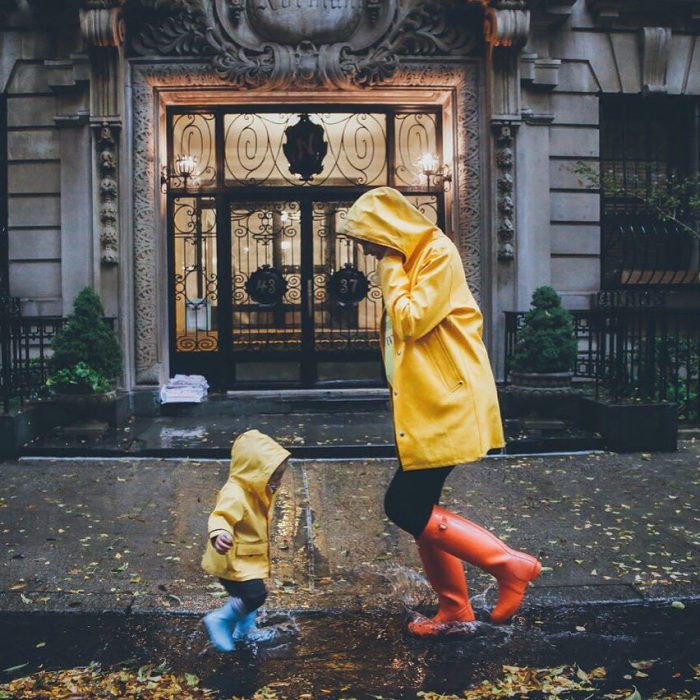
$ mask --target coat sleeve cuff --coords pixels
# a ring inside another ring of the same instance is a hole
[[[380,283],[386,307],[392,310],[395,300],[405,292],[409,285],[408,278],[403,267],[403,262],[401,258],[397,256],[386,256],[379,261]]]

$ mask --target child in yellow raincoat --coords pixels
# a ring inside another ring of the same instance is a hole
[[[482,337],[483,318],[467,284],[460,255],[452,241],[394,188],[380,187],[363,194],[348,211],[344,233],[360,242],[365,253],[377,258],[384,308],[381,330],[381,346],[392,399],[395,435],[400,464],[385,496],[385,512],[394,523],[414,536],[428,581],[438,595],[438,613],[432,619],[417,618],[408,627],[417,636],[434,636],[451,632],[450,624],[474,621],[462,559],[492,574],[498,581],[499,597],[490,619],[500,623],[510,618],[519,607],[529,582],[538,577],[542,565],[532,556],[512,549],[484,528],[438,506],[444,482],[454,465],[477,461],[491,449],[505,445],[495,383]]]
[[[270,575],[270,549],[269,534],[275,496],[291,454],[268,436],[256,430],[250,430],[237,437],[232,446],[229,478],[218,494],[215,507],[208,519],[208,542],[202,561],[202,568],[208,573],[217,577],[231,597],[222,608],[206,614],[203,623],[215,648],[225,653],[234,650],[234,640],[250,637],[255,629],[256,610],[265,602],[267,593],[264,581]]]

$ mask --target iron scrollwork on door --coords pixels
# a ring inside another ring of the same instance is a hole
[[[328,282],[328,290],[331,298],[341,306],[355,306],[361,302],[367,295],[369,284],[366,276],[351,263],[346,263],[342,268],[333,273]]]
[[[280,271],[272,267],[268,264],[264,264],[251,274],[245,285],[246,290],[251,298],[256,302],[262,306],[276,306],[281,302],[287,290],[288,285],[286,280]]]
[[[286,140],[283,146],[283,151],[289,163],[290,172],[299,176],[303,182],[309,182],[314,176],[323,173],[323,162],[328,150],[328,144],[325,139],[324,129],[321,125],[311,122],[309,115],[305,113],[300,115],[298,122],[292,126],[287,127],[284,133]]]

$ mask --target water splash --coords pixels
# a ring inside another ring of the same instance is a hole
[[[299,626],[296,619],[291,613],[276,611],[272,613],[262,610],[259,614],[255,625],[246,636],[236,640],[236,644],[248,647],[255,652],[264,647],[272,649],[283,647],[299,637],[300,633]]]
[[[488,610],[489,604],[487,601],[487,595],[496,589],[496,583],[494,582],[488,584],[484,590],[478,594],[470,595],[470,599],[472,606],[475,610]]]
[[[434,604],[435,594],[424,576],[416,571],[408,567],[394,564],[390,566],[381,574],[388,580],[395,600],[406,608],[427,607]]]

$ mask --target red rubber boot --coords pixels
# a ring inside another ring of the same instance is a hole
[[[453,623],[473,622],[475,618],[468,596],[467,585],[462,560],[426,543],[417,541],[419,553],[428,581],[438,596],[438,613],[433,618],[420,618],[409,623],[408,629],[411,634],[422,637],[439,636],[451,633],[449,627]]]
[[[512,549],[492,533],[472,522],[440,507],[435,506],[428,524],[419,539],[422,543],[427,543],[486,571],[497,579],[499,594],[497,603],[491,614],[491,621],[498,623],[508,620],[519,608],[529,582],[535,580],[541,572],[541,563],[531,555]]]

